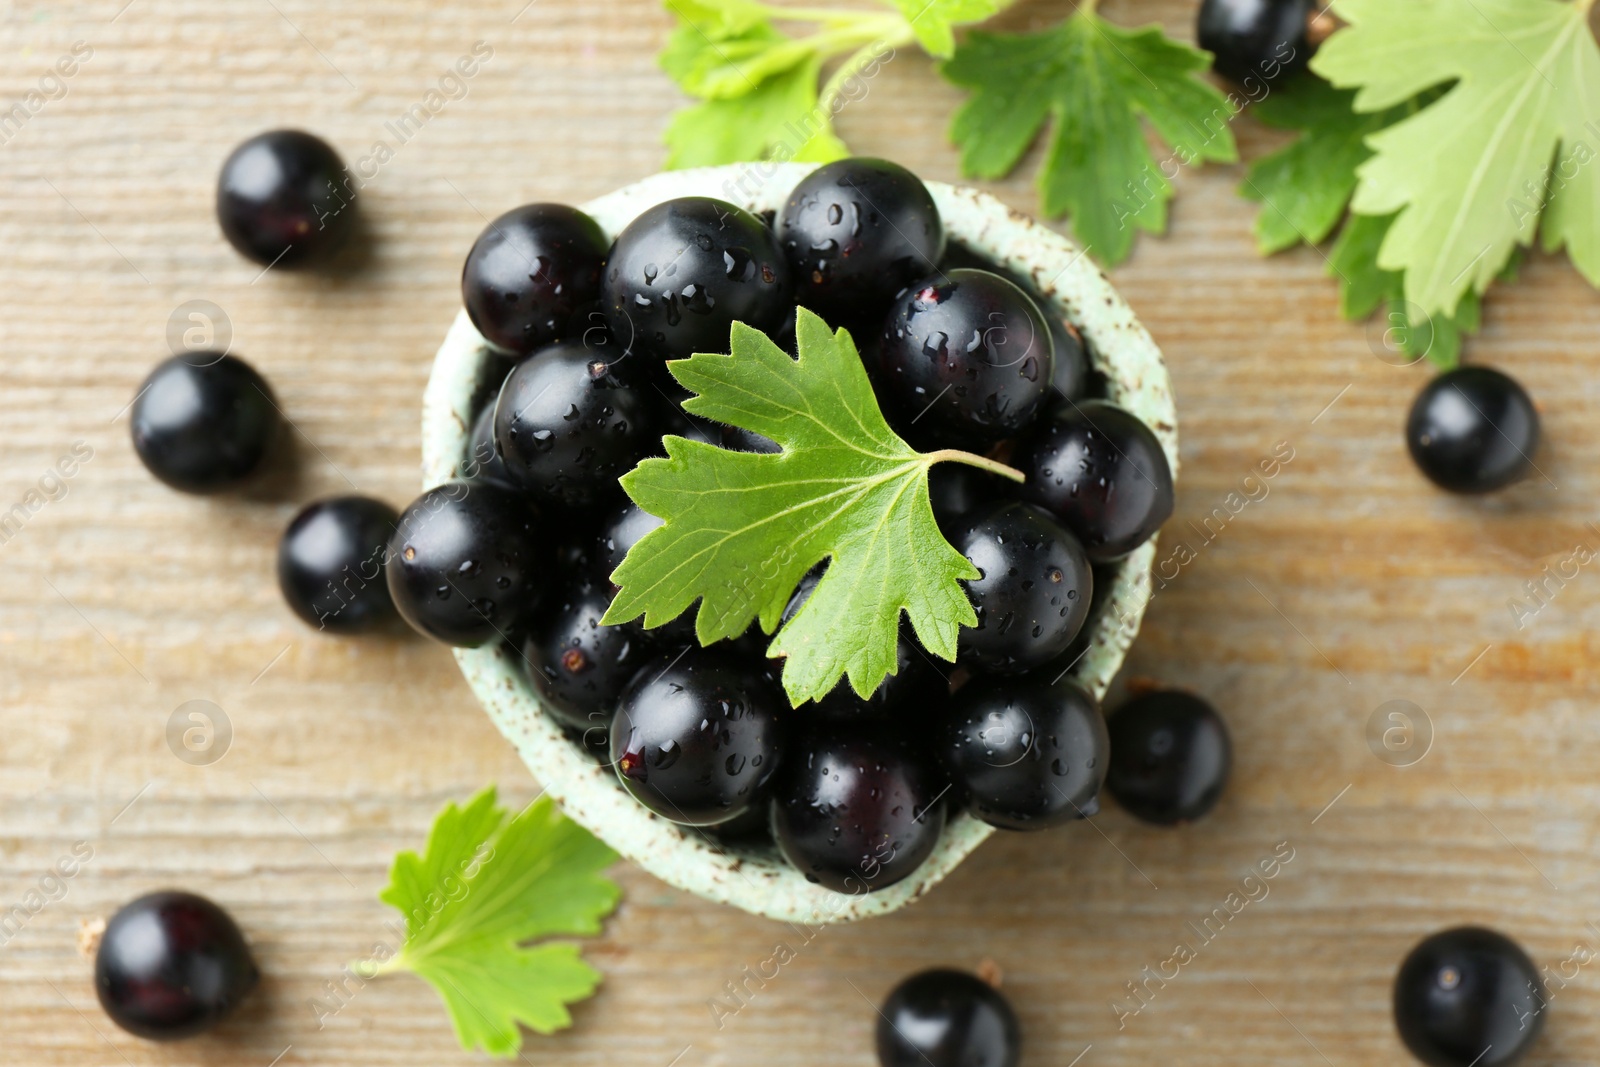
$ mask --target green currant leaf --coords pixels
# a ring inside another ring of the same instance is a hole
[[[1237,110],[1224,95],[1198,77],[1210,64],[1207,54],[1164,36],[1157,26],[1128,31],[1102,20],[1086,5],[1054,29],[1016,36],[973,31],[943,67],[944,76],[973,93],[952,120],[951,135],[960,146],[964,174],[995,179],[1011,172],[1048,122],[1054,125],[1038,180],[1046,215],[1070,214],[1078,239],[1105,263],[1118,264],[1130,253],[1136,229],[1161,233],[1166,227],[1166,206],[1173,194],[1169,174],[1201,160],[1231,162],[1238,158],[1229,122]],[[1144,121],[1173,149],[1171,157],[1159,166],[1145,139]]]
[[[514,815],[497,805],[495,789],[490,786],[461,808],[451,802],[437,816],[422,855],[407,850],[396,855],[380,899],[404,913],[407,936],[401,951],[378,967],[379,974],[406,969],[429,982],[444,1002],[462,1047],[507,1057],[517,1055],[523,1041],[519,1024],[544,1035],[572,1024],[566,1005],[592,995],[601,978],[570,943],[526,944],[553,936],[598,934],[602,919],[615,909],[621,891],[600,872],[616,861],[616,854],[562,814],[547,796]]]
[[[821,162],[830,142],[842,146],[832,132],[831,119],[819,106],[817,82],[820,59],[814,56],[791,69],[765,78],[750,92],[742,96],[707,100],[680,110],[673,117],[664,136],[669,147],[668,168],[678,168],[715,165],[729,162],[775,159],[782,161],[803,158]]]
[[[697,22],[678,10],[682,23],[670,36],[658,59],[661,67],[689,94],[709,99],[731,99],[759,91],[762,81],[800,65],[816,55],[815,45],[782,34],[765,22],[708,18]]]
[[[1564,248],[1589,281],[1600,286],[1600,167],[1592,165],[1600,122],[1600,47],[1588,25],[1589,4],[1534,0],[1337,0],[1333,9],[1349,24],[1324,43],[1311,67],[1338,87],[1359,89],[1353,106],[1364,113],[1390,108],[1432,88],[1450,86],[1435,102],[1367,139],[1374,156],[1361,166],[1352,210],[1364,215],[1395,216],[1380,246],[1377,266],[1404,274],[1405,297],[1427,314],[1452,311],[1469,291],[1481,294],[1508,263],[1516,247],[1532,245],[1542,213],[1545,249]]]
[[[807,601],[771,642],[768,654],[784,657],[783,683],[794,705],[824,696],[846,674],[857,694],[870,695],[896,666],[896,641],[902,611],[927,650],[953,661],[959,627],[976,625],[976,615],[960,582],[978,577],[978,570],[946,541],[934,521],[926,475],[933,463],[954,459],[1016,476],[988,460],[958,452],[917,453],[887,426],[849,332],[832,333],[819,317],[802,308],[797,317],[798,359],[792,358],[756,330],[734,323],[730,355],[700,354],[668,365],[679,382],[696,394],[683,405],[692,414],[762,434],[782,447],[778,455],[736,452],[673,436],[665,438],[668,457],[644,460],[621,481],[631,499],[665,523],[637,543],[611,577],[620,589],[603,621],[611,625],[644,616],[646,626],[657,627],[699,604],[695,630],[702,645],[743,634],[756,618],[769,635],[776,629],[792,592],[809,569],[826,559],[828,568]]]
[[[955,52],[954,26],[982,21],[997,13],[1005,5],[999,0],[894,0],[895,5],[905,17],[920,44],[928,54],[937,58],[947,58]]]

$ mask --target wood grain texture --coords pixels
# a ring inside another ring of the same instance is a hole
[[[0,910],[22,901],[80,840],[94,857],[0,949],[0,1063],[24,1065],[467,1064],[430,989],[405,977],[365,986],[321,1026],[310,1001],[378,936],[388,912],[374,899],[394,850],[420,844],[436,807],[497,779],[514,799],[536,790],[441,650],[413,640],[321,641],[281,606],[272,573],[276,536],[299,502],[353,487],[403,504],[417,488],[419,402],[431,355],[457,307],[459,262],[486,218],[527,199],[582,201],[660,168],[659,132],[678,98],[652,61],[667,20],[649,0],[335,0],[78,0],[12,0],[0,7],[0,103],[21,99],[75,40],[94,47],[80,71],[0,151],[0,512],[82,440],[94,455],[0,552]],[[1507,368],[1542,402],[1548,439],[1539,478],[1489,502],[1450,499],[1427,488],[1406,458],[1399,428],[1424,374],[1375,359],[1363,327],[1342,322],[1318,251],[1258,259],[1235,166],[1181,174],[1169,240],[1146,240],[1113,278],[1167,352],[1182,417],[1184,479],[1165,545],[1189,540],[1197,554],[1157,596],[1128,673],[1203,691],[1230,717],[1238,748],[1234,787],[1211,819],[1179,833],[1153,831],[1110,807],[1090,826],[993,840],[923,903],[895,916],[814,936],[697,901],[624,868],[625,904],[590,951],[607,982],[567,1034],[528,1041],[525,1062],[589,1065],[870,1065],[874,1005],[900,976],[924,965],[998,961],[1024,1020],[1030,1065],[1357,1065],[1407,1062],[1388,1017],[1389,979],[1413,939],[1458,921],[1492,922],[1554,968],[1600,923],[1600,720],[1593,713],[1600,576],[1585,569],[1519,630],[1506,602],[1580,542],[1596,547],[1600,300],[1563,261],[1535,256],[1516,284],[1495,289],[1472,358]],[[255,271],[219,239],[210,205],[217,165],[234,142],[271,125],[311,127],[356,161],[480,39],[495,51],[468,89],[401,146],[364,189],[372,242],[338,281]],[[238,351],[268,374],[296,430],[296,461],[248,499],[195,500],[163,490],[133,459],[121,410],[165,347],[169,313],[192,298],[225,308]],[[255,942],[266,980],[245,1011],[215,1035],[176,1047],[153,1047],[114,1030],[100,1013],[75,938],[79,921],[166,884],[194,888],[227,904]],[[840,123],[851,144],[946,181],[959,178],[943,129],[958,95],[909,52],[891,61]],[[1110,1007],[1282,841],[1296,858],[1122,1028]],[[1589,968],[1557,992],[1535,1065],[1593,1062],[1600,1031],[1600,974]],[[1376,760],[1363,735],[1371,711],[1391,698],[1417,702],[1436,728],[1428,757],[1403,770]],[[178,762],[164,740],[170,712],[192,698],[220,704],[236,731],[225,759],[204,768]],[[1193,530],[1280,441],[1295,458],[1205,545]],[[798,956],[719,1029],[707,1004],[782,943]],[[1105,0],[1106,15],[1190,32],[1190,0]],[[1027,0],[1005,19],[1015,28],[1059,17],[1069,4]],[[1035,206],[1026,170],[991,188],[1024,211]],[[1247,117],[1235,123],[1247,158],[1277,141]]]

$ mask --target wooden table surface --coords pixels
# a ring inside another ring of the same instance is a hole
[[[494,780],[515,800],[538,788],[471,698],[447,651],[418,640],[331,641],[310,633],[282,605],[273,576],[276,537],[299,503],[352,488],[404,504],[418,488],[418,406],[433,352],[458,305],[459,263],[487,217],[530,199],[581,201],[660,169],[659,133],[679,98],[652,60],[668,24],[654,0],[131,0],[15,0],[0,6],[0,105],[21,99],[80,40],[93,52],[0,152],[0,509],[49,498],[0,549],[0,912],[27,903],[28,921],[0,947],[0,1063],[40,1065],[467,1063],[431,990],[406,976],[365,986],[322,1021],[311,1004],[390,915],[375,897],[395,850],[421,844],[435,809]],[[1127,673],[1199,690],[1231,721],[1238,757],[1230,792],[1210,819],[1178,833],[1144,827],[1110,805],[1090,826],[994,839],[926,900],[896,916],[800,938],[792,929],[699,901],[624,867],[625,904],[588,951],[607,981],[566,1034],[527,1041],[524,1063],[608,1065],[870,1065],[874,1006],[900,976],[930,965],[997,961],[1025,1024],[1028,1065],[1361,1065],[1408,1062],[1389,1018],[1390,979],[1412,941],[1444,925],[1482,921],[1510,933],[1555,971],[1579,944],[1600,947],[1600,719],[1593,710],[1600,575],[1584,568],[1520,621],[1509,603],[1581,545],[1600,550],[1600,388],[1594,373],[1600,299],[1565,262],[1535,255],[1516,284],[1496,288],[1470,357],[1509,369],[1542,402],[1547,438],[1537,478],[1489,501],[1448,498],[1425,484],[1406,457],[1400,427],[1426,372],[1380,361],[1365,327],[1342,322],[1320,252],[1257,257],[1236,166],[1183,172],[1168,240],[1146,239],[1113,277],[1167,353],[1181,411],[1183,476],[1162,556],[1184,540],[1195,555],[1157,596]],[[296,461],[246,498],[195,499],[164,490],[133,458],[123,408],[166,347],[169,316],[189,300],[211,300],[230,320],[234,348],[269,376],[296,431]],[[266,980],[238,1017],[213,1035],[174,1047],[144,1044],[108,1024],[75,943],[80,922],[163,885],[192,888],[226,903],[254,941]],[[218,163],[243,136],[284,124],[322,133],[354,164],[384,140],[395,150],[363,189],[372,245],[338,280],[256,270],[220,240],[211,205]],[[840,123],[857,151],[894,157],[933,179],[959,177],[944,127],[959,96],[909,51],[891,61]],[[1600,1031],[1600,969],[1567,967],[1532,1065],[1593,1063]],[[1382,762],[1367,743],[1368,718],[1389,700],[1413,701],[1432,723],[1432,748],[1409,767]],[[168,718],[187,700],[213,701],[233,724],[225,759],[192,767],[168,749]],[[467,89],[403,143],[389,128],[480,40],[493,51]],[[719,1029],[708,1003],[782,943],[797,957]],[[1204,540],[1197,526],[1276,448],[1293,455],[1267,489]],[[1191,32],[1192,0],[1106,0],[1107,17]],[[1195,958],[1120,1025],[1113,1005],[1183,941]],[[1189,927],[1247,889],[1257,895],[1207,944]],[[1070,5],[1024,0],[1006,22],[1040,25]],[[1247,158],[1277,142],[1247,115],[1234,124]],[[1243,877],[1278,848],[1294,856],[1263,890]],[[1026,171],[993,189],[1024,211],[1036,205]],[[92,854],[67,881],[45,873],[74,851]],[[45,472],[77,448],[81,462],[64,482]]]

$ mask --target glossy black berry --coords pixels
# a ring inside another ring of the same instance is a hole
[[[1458,493],[1483,493],[1501,489],[1527,476],[1534,468],[1533,457],[1540,443],[1540,419],[1528,394],[1510,376],[1486,367],[1463,367],[1438,375],[1421,392],[1411,408],[1405,436],[1413,459],[1422,472],[1439,487]]]
[[[389,540],[398,524],[398,513],[384,502],[352,494],[320,501],[303,508],[289,524],[278,546],[278,576],[280,587],[291,609],[312,627],[337,633],[353,633],[374,630],[397,617],[384,572]]]
[[[494,418],[495,404],[493,397],[477,412],[468,438],[467,452],[459,469],[463,480],[475,480],[492,481],[511,486],[518,484],[500,456],[494,433]]]
[[[502,387],[495,409],[495,441],[505,467],[519,484],[546,499],[579,509],[614,500],[622,493],[617,480],[660,443],[655,423],[655,400],[619,380],[608,367],[580,345],[561,343],[539,351],[518,364]]]
[[[1308,25],[1315,11],[1313,0],[1203,0],[1198,18],[1197,35],[1200,47],[1214,55],[1214,70],[1233,81],[1252,89],[1303,69],[1315,51],[1308,41]]]
[[[1054,343],[1055,367],[1052,383],[1055,396],[1050,399],[1058,403],[1062,400],[1078,400],[1082,398],[1088,384],[1090,365],[1088,352],[1080,332],[1056,315],[1051,313],[1048,317]]]
[[[152,1040],[177,1040],[202,1033],[226,1018],[258,983],[259,973],[244,938],[231,916],[213,902],[191,893],[165,890],[139,898],[122,907],[107,923],[95,955],[95,986],[101,1005],[114,1023],[131,1033]]]
[[[962,687],[936,715],[937,748],[954,785],[965,794],[973,813],[984,822],[1007,830],[1043,830],[1098,812],[1097,795],[1107,772],[1110,744],[1105,723],[1095,698],[1071,679],[1057,680],[1042,674],[1020,678],[979,678]]]
[[[1093,575],[1088,558],[1076,538],[1045,512],[1027,503],[1002,503],[977,512],[951,542],[982,573],[980,578],[964,582],[977,614],[977,626],[960,630],[957,655],[962,662],[985,672],[1015,674],[1048,664],[1064,652],[1085,623],[1093,591]]]
[[[495,483],[451,481],[425,492],[402,513],[390,542],[386,572],[391,595],[402,617],[416,630],[448,645],[475,647],[504,638],[536,609],[550,574],[554,555],[538,512],[521,492]]]
[[[776,332],[794,306],[790,271],[774,235],[759,219],[733,204],[701,196],[670,200],[646,210],[622,231],[612,249],[605,277],[603,297],[613,336],[627,350],[657,360],[686,358],[698,352],[728,352],[731,324],[738,320],[764,332]]]
[[[1119,804],[1139,819],[1159,825],[1174,825],[1200,819],[1216,805],[1226,785],[1232,765],[1232,745],[1225,722],[1211,705],[1197,697],[1181,691],[1162,690],[1145,693],[1125,703],[1108,720],[1112,756],[1105,784]]]
[[[800,181],[777,219],[776,230],[795,278],[796,300],[838,326],[878,317],[898,291],[933,272],[943,253],[946,235],[936,205],[922,181],[903,167],[882,159],[849,158],[822,166]]]
[[[747,663],[721,649],[692,648],[681,654],[664,655],[640,669],[621,695],[611,729],[611,757],[623,785],[643,805],[672,822],[689,825],[715,825],[738,817],[760,801],[783,756],[787,701],[761,663]]]
[[[1021,1034],[1018,1020],[1007,999],[999,991],[973,975],[956,970],[934,969],[908,977],[889,994],[880,1011],[876,1029],[877,1054],[881,1067],[1019,1067],[1021,1052]]]
[[[613,510],[602,523],[596,545],[596,561],[602,574],[608,576],[621,564],[632,547],[646,535],[664,524],[663,520],[643,510],[630,500],[626,500]]]
[[[772,832],[784,857],[810,881],[839,892],[859,894],[884,889],[911,875],[936,847],[946,819],[945,784],[931,764],[906,741],[869,729],[812,734],[792,750],[772,802]]]
[[[950,462],[937,464],[929,470],[928,479],[930,501],[937,522],[948,538],[959,531],[980,509],[1004,498],[1014,498],[1016,485],[994,474],[966,464]]]
[[[875,364],[874,386],[898,429],[932,445],[982,451],[1019,431],[1031,421],[1050,391],[1054,369],[1054,343],[1048,326],[1035,301],[1015,283],[986,270],[960,269],[918,281],[895,298],[883,330]]]
[[[217,187],[216,210],[224,236],[240,253],[262,265],[293,268],[326,259],[349,237],[356,227],[356,183],[333,148],[318,137],[299,130],[275,130],[258,135],[238,145],[223,164]]]
[[[1547,1003],[1539,972],[1522,948],[1502,934],[1484,928],[1462,927],[1435,933],[1418,944],[1405,959],[1396,976],[1393,1000],[1395,1017],[1400,1036],[1412,1054],[1429,1067],[1504,1067],[1521,1059],[1541,1032]]]
[[[461,280],[464,305],[475,327],[492,343],[514,353],[529,353],[568,335],[579,312],[598,299],[610,240],[592,218],[578,209],[560,204],[539,203],[521,206],[494,219],[478,238],[466,259]]]
[[[186,492],[211,493],[236,487],[258,471],[267,456],[281,422],[269,385],[250,365],[234,356],[202,352],[175,356],[159,364],[145,380],[130,410],[133,446],[146,468],[167,485]]]
[[[1134,415],[1102,400],[1062,403],[1043,418],[1020,441],[1010,463],[1027,477],[1018,494],[1052,513],[1082,544],[1092,562],[1110,562],[1125,556],[1148,540],[1171,515],[1176,500],[1171,469],[1156,434]]]
[[[530,677],[547,711],[565,726],[582,731],[598,728],[608,729],[620,695],[650,654],[647,642],[634,628],[600,623],[611,601],[609,585],[602,579],[577,576],[568,580],[557,607],[546,607],[531,623],[522,649]]]

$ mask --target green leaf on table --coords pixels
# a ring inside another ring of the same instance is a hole
[[[758,8],[748,12],[743,5],[709,10],[703,0],[669,0],[667,5],[681,20],[658,57],[660,66],[689,94],[709,99],[728,99],[755,93],[767,78],[792,69],[817,55],[814,44],[789,37],[772,27]]]
[[[784,657],[783,683],[794,705],[822,697],[846,675],[857,694],[871,694],[896,666],[896,642],[902,610],[927,651],[953,661],[959,629],[977,621],[961,581],[979,577],[977,569],[945,540],[934,520],[926,479],[933,463],[954,460],[995,467],[991,462],[961,453],[918,454],[890,429],[881,412],[852,338],[802,307],[797,318],[798,359],[792,358],[761,333],[738,322],[732,328],[731,355],[700,354],[667,365],[680,383],[696,394],[683,405],[689,413],[761,434],[782,447],[780,454],[734,452],[674,436],[666,437],[667,457],[644,460],[621,481],[631,499],[665,523],[637,543],[611,577],[620,589],[603,621],[613,625],[642,616],[651,628],[666,623],[699,603],[695,633],[702,644],[742,635],[755,619],[771,635],[801,577],[824,559],[828,567],[806,603],[777,633],[768,654]]]
[[[1458,364],[1464,335],[1480,328],[1481,300],[1475,291],[1464,294],[1453,315],[1426,315],[1405,299],[1403,275],[1377,266],[1378,250],[1393,220],[1392,216],[1350,215],[1328,255],[1328,273],[1341,279],[1341,311],[1347,319],[1366,319],[1382,307],[1384,311],[1383,345],[1395,347],[1414,359],[1426,358],[1445,370]]]
[[[1600,286],[1600,168],[1591,164],[1600,130],[1600,50],[1588,24],[1588,4],[1532,0],[1337,0],[1333,10],[1349,23],[1323,44],[1311,67],[1338,87],[1359,89],[1353,106],[1361,112],[1378,112],[1405,102],[1428,89],[1450,86],[1435,102],[1366,139],[1375,156],[1361,165],[1352,210],[1364,215],[1396,216],[1382,241],[1376,265],[1403,274],[1405,297],[1428,315],[1453,312],[1467,293],[1481,294],[1507,264],[1516,246],[1532,245],[1543,214],[1543,245],[1549,251],[1564,247],[1588,280]]]
[[[1355,92],[1335,89],[1316,76],[1303,75],[1255,103],[1250,113],[1267,126],[1301,131],[1301,136],[1290,144],[1251,163],[1239,191],[1242,196],[1263,205],[1254,225],[1262,254],[1276,253],[1301,243],[1318,244],[1329,236],[1343,217],[1357,183],[1356,169],[1372,155],[1364,139],[1406,113],[1405,107],[1372,114],[1352,113]]]
[[[678,111],[673,117],[664,136],[669,147],[668,168],[678,168],[715,165],[735,161],[776,159],[824,162],[849,154],[832,130],[831,117],[818,107],[817,78],[821,60],[814,56],[794,68],[765,78],[749,94],[723,99],[709,99]]]
[[[595,935],[618,902],[621,892],[602,872],[616,860],[616,854],[562,814],[546,796],[514,815],[499,806],[492,786],[461,807],[451,802],[436,818],[423,854],[405,850],[396,856],[380,899],[404,913],[407,938],[400,952],[377,968],[381,974],[405,969],[429,982],[444,1002],[462,1047],[501,1056],[515,1056],[522,1045],[521,1025],[544,1035],[572,1024],[566,1005],[593,995],[601,976],[582,959],[577,945],[544,941],[549,937]]]
[[[1078,239],[1108,265],[1121,262],[1131,250],[1136,228],[1157,233],[1165,230],[1167,201],[1174,195],[1169,177],[1184,166],[1201,161],[1233,162],[1238,156],[1229,123],[1237,110],[1224,95],[1198,77],[1211,63],[1207,54],[1166,37],[1157,26],[1128,30],[1103,21],[1087,4],[1057,26],[1031,35],[972,32],[942,69],[947,79],[973,92],[954,117],[950,133],[961,149],[962,170],[969,176],[998,179],[1012,171],[1046,124],[1054,124],[1038,179],[1045,215],[1070,214]],[[1145,122],[1173,149],[1170,158],[1159,165],[1146,141]]]
[[[1005,4],[998,0],[892,0],[910,25],[919,43],[928,54],[937,58],[947,58],[955,52],[954,26],[982,21],[996,14]]]

